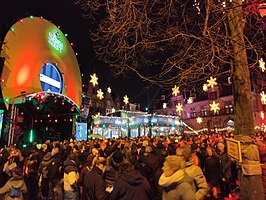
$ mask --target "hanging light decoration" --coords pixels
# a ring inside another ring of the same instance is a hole
[[[262,57],[259,61],[259,66],[261,69],[263,73],[266,69],[265,67],[265,63]]]
[[[213,87],[217,85],[216,78],[213,78],[212,75],[208,81],[207,79],[208,85],[207,83],[208,88],[210,86],[211,88],[215,88]]]
[[[108,86],[107,91],[110,95],[111,93],[111,88],[109,87]]]
[[[176,96],[180,93],[179,89],[180,88],[175,85],[173,89],[172,87],[172,95]]]
[[[203,120],[202,119],[201,117],[197,117],[196,120],[197,123],[200,124],[201,124]]]
[[[97,91],[97,97],[101,100],[104,98],[103,93],[101,89],[100,89],[98,90]]]
[[[179,102],[176,106],[176,113],[177,111],[180,115],[182,110],[183,112],[183,105],[180,103]]]
[[[214,100],[211,105],[210,103],[210,110],[213,111],[214,111],[214,113],[218,112],[220,110],[219,103],[216,103]]]
[[[123,102],[126,104],[130,103],[129,102],[129,97],[128,99],[127,95],[125,95],[124,98]]]
[[[94,72],[93,75],[90,75],[91,78],[90,82],[94,85],[92,86],[98,85],[98,78]]]

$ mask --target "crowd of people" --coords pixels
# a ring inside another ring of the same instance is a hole
[[[167,200],[178,199],[182,200],[229,199],[233,197],[238,189],[237,168],[236,162],[231,160],[226,151],[226,138],[233,136],[225,133],[217,133],[209,135],[158,137],[148,137],[108,139],[93,139],[86,141],[76,141],[72,139],[62,142],[53,142],[47,141],[43,144],[34,144],[29,148],[20,148],[12,146],[1,149],[0,160],[0,194],[3,199],[28,199],[32,200],[39,199],[47,199],[59,200],[63,199],[80,200],[127,200],[131,199],[148,200]]]

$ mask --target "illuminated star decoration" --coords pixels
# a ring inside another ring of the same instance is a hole
[[[127,104],[129,103],[129,99],[126,94],[124,97],[124,103]]]
[[[260,94],[261,96],[261,100],[262,104],[266,104],[266,95],[263,90]]]
[[[172,87],[172,93],[175,97],[176,96],[180,93],[179,89],[180,88],[175,85],[173,89]]]
[[[203,89],[205,92],[208,91],[208,86],[209,85],[205,84],[203,85]]]
[[[196,120],[197,123],[200,124],[202,123],[202,118],[201,117],[197,117]]]
[[[109,87],[108,86],[107,91],[110,95],[111,93],[111,88]]]
[[[191,97],[189,97],[187,101],[187,104],[189,104],[193,103],[193,98]]]
[[[115,108],[112,108],[111,111],[113,113],[115,113],[116,109],[115,111]]]
[[[101,89],[97,90],[97,96],[101,101],[104,97],[103,96],[103,93]]]
[[[212,111],[214,111],[214,113],[215,113],[220,110],[219,103],[215,103],[215,102],[214,100],[212,104],[210,104],[211,109],[210,107],[211,112]]]
[[[259,66],[261,69],[263,73],[266,69],[265,66],[265,61],[264,63],[263,59],[262,57],[259,61]]]
[[[182,106],[179,102],[177,106],[176,104],[176,112],[178,112],[180,114],[183,109],[183,104]]]
[[[92,75],[90,75],[91,79],[90,82],[94,85],[92,86],[98,85],[98,78],[95,73]]]
[[[264,112],[262,111],[260,112],[261,118],[262,119],[266,118],[265,117]]]
[[[216,78],[210,77],[210,79],[206,81],[208,82],[207,86],[210,86],[212,89],[216,84],[217,86]]]

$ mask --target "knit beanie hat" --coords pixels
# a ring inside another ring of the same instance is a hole
[[[165,161],[169,166],[169,167],[175,171],[177,171],[181,169],[185,168],[185,163],[184,159],[183,159],[179,156],[173,155],[169,155],[171,156],[167,156],[165,159]]]

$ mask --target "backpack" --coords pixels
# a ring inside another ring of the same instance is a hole
[[[15,188],[12,186],[10,193],[9,191],[9,196],[13,198],[15,197],[19,197],[21,194],[21,189],[19,188]]]

